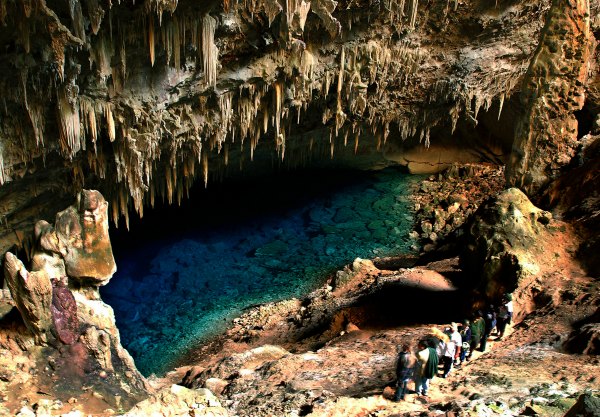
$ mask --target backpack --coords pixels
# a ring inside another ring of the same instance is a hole
[[[427,362],[425,370],[424,375],[425,378],[430,379],[434,377],[437,373],[439,360],[436,350],[430,347],[429,350],[429,358]]]

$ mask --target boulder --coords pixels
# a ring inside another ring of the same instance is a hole
[[[588,393],[581,395],[578,400],[572,408],[566,413],[564,417],[596,417],[600,415],[600,398],[595,397]]]
[[[598,308],[594,314],[578,323],[574,326],[575,328],[568,337],[564,344],[565,349],[572,353],[600,355],[600,308]]]
[[[95,285],[105,285],[116,271],[116,266],[113,255],[108,230],[108,204],[98,191],[90,190],[83,190],[80,195],[76,204],[57,214],[56,221],[56,233],[64,260],[67,274],[74,279]]]
[[[226,409],[222,407],[217,398],[207,389],[189,389],[179,385],[174,385],[165,388],[149,398],[137,404],[127,413],[122,417],[152,416],[175,416],[212,417],[227,417],[228,413]]]
[[[512,292],[525,277],[537,274],[540,268],[536,260],[537,256],[543,249],[541,242],[551,238],[548,225],[552,217],[550,213],[535,207],[521,190],[510,188],[484,203],[475,213],[467,227],[466,238],[466,246],[460,258],[461,266],[469,278],[472,286],[479,289],[488,299],[497,299],[507,292]]]

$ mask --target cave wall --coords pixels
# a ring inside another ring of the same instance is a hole
[[[264,165],[301,165],[320,158],[370,159],[364,164],[405,163],[407,151],[427,160],[421,149],[439,145],[441,155],[453,155],[453,146],[465,148],[449,158],[472,158],[503,162],[508,159],[515,134],[510,125],[518,123],[520,140],[545,126],[527,120],[537,120],[532,108],[544,111],[531,80],[534,75],[553,86],[555,79],[538,74],[543,48],[553,50],[555,39],[548,34],[563,9],[576,12],[567,23],[578,30],[568,42],[569,71],[577,73],[577,85],[564,101],[581,96],[588,54],[578,48],[591,43],[581,38],[586,26],[597,24],[597,15],[584,16],[588,1],[510,1],[472,0],[443,2],[410,0],[269,0],[179,1],[171,0],[121,1],[1,0],[0,5],[0,89],[3,93],[0,108],[0,247],[3,252],[14,245],[26,248],[28,234],[37,218],[50,219],[84,187],[99,189],[109,202],[113,222],[135,210],[140,214],[158,198],[174,203],[182,199],[193,183]],[[579,99],[564,111],[570,114],[581,103]],[[559,85],[551,93],[560,96]]]

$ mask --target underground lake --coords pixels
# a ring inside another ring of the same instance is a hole
[[[132,218],[129,231],[123,226],[110,229],[118,270],[108,285],[101,288],[102,299],[113,307],[122,342],[144,375],[161,374],[169,370],[186,351],[222,331],[246,308],[257,304],[305,295],[323,283],[331,274],[357,258],[371,258],[411,252],[414,243],[409,236],[413,220],[411,204],[409,200],[410,188],[421,179],[393,167],[375,171],[339,170],[324,169],[282,172],[252,180],[226,180],[193,190],[180,206],[158,205],[145,213],[143,219]]]

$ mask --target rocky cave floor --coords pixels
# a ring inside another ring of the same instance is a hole
[[[460,202],[455,192],[430,191],[445,181],[447,190],[456,189],[448,179],[432,177],[416,192],[417,210],[421,209],[418,234],[428,251],[419,267],[417,259],[405,258],[355,262],[336,274],[327,285],[305,297],[254,307],[238,318],[224,335],[189,352],[178,368],[162,377],[151,376],[148,381],[156,393],[130,411],[128,415],[150,415],[150,410],[161,410],[167,415],[296,416],[513,415],[563,416],[583,392],[600,393],[600,358],[596,355],[568,354],[561,348],[576,322],[593,314],[600,304],[600,283],[581,269],[575,257],[580,238],[575,228],[556,219],[552,220],[552,239],[544,242],[544,259],[536,259],[542,270],[519,288],[515,323],[501,341],[492,340],[485,353],[476,352],[472,360],[453,370],[447,379],[434,378],[428,402],[411,394],[405,402],[396,403],[389,400],[398,345],[407,341],[413,345],[434,327],[441,328],[465,317],[458,306],[468,297],[454,286],[462,280],[457,257],[443,258],[446,251],[436,252],[437,235],[431,238],[431,233],[455,230],[444,225],[453,223],[449,211],[462,212],[474,208]],[[40,376],[50,371],[51,364],[32,364],[23,348],[36,349],[22,344],[15,335],[24,330],[18,322],[8,324],[5,316],[3,345],[13,347],[0,351],[0,390],[3,415],[13,415],[21,409],[20,415],[65,415],[115,415],[128,411],[124,400],[121,410],[101,395],[85,388],[77,394],[56,399],[47,395],[51,390]],[[172,384],[211,389],[221,405],[201,414],[197,406],[179,404],[180,408],[161,393]],[[483,187],[487,190],[478,201],[496,192],[501,176],[487,167],[466,172],[468,187],[461,193],[476,196]],[[416,283],[427,291],[410,289],[411,283]],[[493,180],[477,181],[485,175]]]

